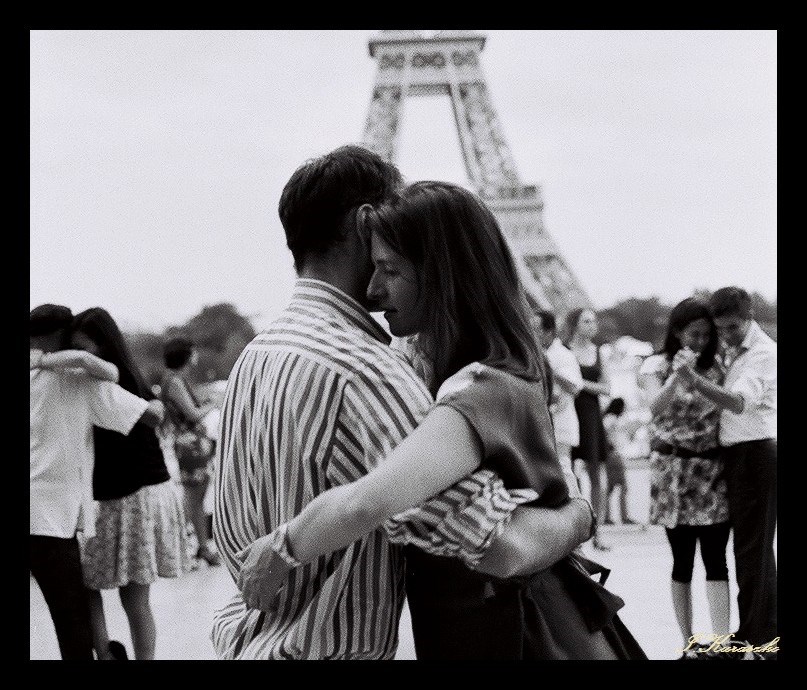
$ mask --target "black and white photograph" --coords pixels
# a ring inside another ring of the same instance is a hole
[[[777,616],[777,29],[39,29],[26,30],[29,53],[30,660],[187,661],[243,660],[550,661],[777,661],[781,639]]]

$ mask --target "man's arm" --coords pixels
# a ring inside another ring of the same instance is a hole
[[[578,394],[583,387],[584,381],[581,374],[579,365],[573,353],[564,347],[559,351],[548,351],[547,354],[555,381],[566,392],[574,396]]]
[[[560,508],[519,507],[514,512],[511,520],[500,535],[492,544],[477,568],[481,572],[503,578],[534,573],[549,567],[566,556],[594,535],[596,520],[591,505],[581,492],[576,478],[570,470],[563,470],[569,490],[570,501]]]
[[[582,384],[579,384],[567,378],[560,371],[553,370],[554,381],[566,392],[574,396],[578,394],[582,387]]]
[[[80,369],[95,378],[117,383],[119,376],[117,366],[83,350],[64,350],[56,352],[44,354],[38,362],[39,368],[57,371],[71,369]]]
[[[568,503],[559,508],[518,507],[514,512],[512,518],[500,536],[493,542],[476,570],[500,578],[531,574],[548,568],[569,554],[582,543],[591,537],[594,524],[593,512],[587,501],[581,497],[573,497]]]
[[[736,414],[741,414],[745,407],[745,400],[742,394],[738,392],[732,392],[716,384],[699,374],[689,365],[684,365],[679,370],[682,376],[689,381],[693,388],[710,400],[719,407],[727,409]]]
[[[161,416],[162,404],[158,401],[148,401],[128,391],[115,383],[90,379],[85,379],[87,383],[86,391],[91,413],[91,419],[93,424],[125,435],[129,434],[137,422],[142,419],[147,423]]]

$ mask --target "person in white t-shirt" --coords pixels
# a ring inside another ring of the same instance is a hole
[[[94,457],[92,426],[96,425],[127,434],[138,420],[155,426],[162,420],[164,409],[159,401],[148,402],[130,393],[114,383],[118,376],[117,368],[84,351],[59,351],[67,341],[73,313],[66,307],[45,303],[30,312],[30,522],[29,555],[30,571],[40,587],[53,620],[62,659],[93,660],[92,641],[87,592],[83,583],[77,532],[91,536],[94,529],[92,509],[92,481]]]
[[[565,469],[572,470],[571,448],[579,445],[580,438],[579,423],[574,403],[574,399],[583,387],[583,381],[580,367],[574,354],[567,348],[557,336],[557,326],[554,314],[548,311],[539,311],[534,322],[551,369],[553,384],[553,391],[550,409],[554,426],[558,458]]]

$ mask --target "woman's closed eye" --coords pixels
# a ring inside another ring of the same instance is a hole
[[[392,277],[397,276],[400,272],[398,268],[392,264],[385,261],[383,262],[379,262],[374,265],[376,274],[380,276],[388,277]]]

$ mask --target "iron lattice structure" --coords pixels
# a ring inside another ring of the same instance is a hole
[[[492,210],[500,224],[515,258],[526,289],[541,308],[551,309],[561,318],[571,309],[577,307],[592,308],[591,301],[544,227],[541,190],[538,186],[522,184],[490,96],[479,58],[485,44],[486,36],[468,31],[441,31],[431,36],[419,31],[383,31],[369,42],[369,55],[377,61],[378,68],[364,134],[364,145],[391,162],[395,161],[401,132],[402,106],[406,97],[424,95],[447,95],[451,102],[462,154],[468,177],[476,191]]]

